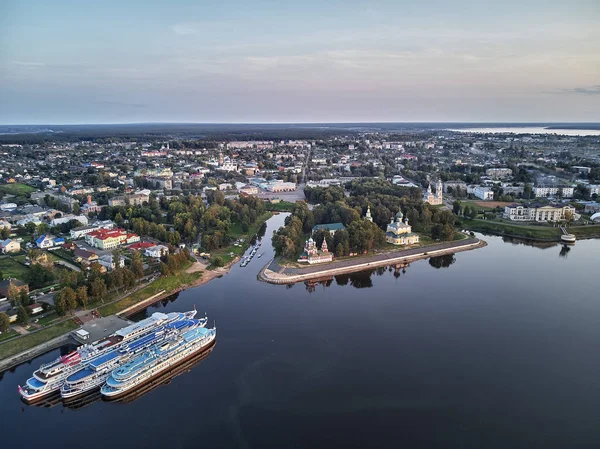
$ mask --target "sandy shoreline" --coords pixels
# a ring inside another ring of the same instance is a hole
[[[116,314],[121,314],[126,317],[133,315],[143,309],[168,297],[188,289],[194,288],[205,284],[214,279],[222,277],[229,272],[231,268],[240,258],[239,256],[224,266],[213,270],[207,270],[208,265],[197,261],[187,268],[185,272],[188,274],[202,272],[202,276],[194,281],[190,283],[181,286],[169,292],[165,292],[156,296],[141,301],[130,308]]]

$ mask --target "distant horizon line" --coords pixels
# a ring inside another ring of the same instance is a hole
[[[526,125],[545,125],[566,124],[570,125],[579,124],[600,124],[600,121],[361,121],[317,122],[198,122],[176,121],[144,121],[142,122],[114,122],[48,123],[0,123],[0,126],[6,127],[11,126],[93,126],[112,125],[116,126],[131,125],[356,125],[365,124],[369,125],[380,124],[466,124],[489,125],[495,124]]]

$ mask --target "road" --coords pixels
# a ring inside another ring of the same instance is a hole
[[[57,259],[53,262],[56,264],[64,266],[72,270],[77,272],[81,272],[81,269],[75,265],[71,263],[61,259]]]

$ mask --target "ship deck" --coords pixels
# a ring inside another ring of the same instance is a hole
[[[82,343],[91,343],[106,337],[127,326],[131,325],[130,321],[114,315],[113,316],[97,318],[85,323],[81,328],[89,333],[89,338],[84,341],[76,339]]]
[[[92,370],[88,368],[87,368],[80,370],[69,376],[67,379],[68,382],[74,382],[83,378],[91,374],[92,374]]]

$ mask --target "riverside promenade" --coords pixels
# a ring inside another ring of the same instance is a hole
[[[304,267],[281,267],[276,259],[271,260],[258,274],[259,280],[274,284],[291,284],[317,278],[361,271],[367,269],[394,264],[408,263],[416,260],[480,248],[486,246],[486,242],[477,238],[471,237],[463,240],[441,243],[408,249],[387,251],[365,256],[359,256],[317,265],[312,265]]]

